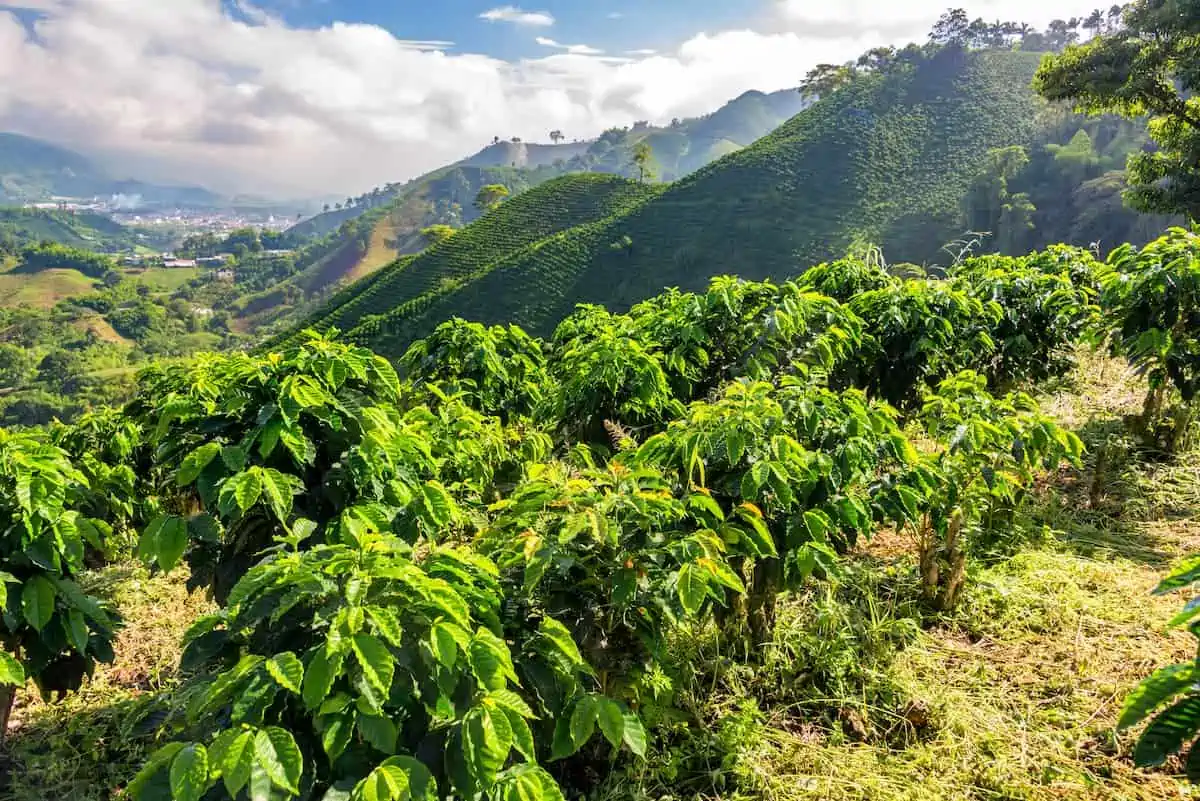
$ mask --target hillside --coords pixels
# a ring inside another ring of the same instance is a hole
[[[158,247],[167,244],[150,232],[141,231],[121,225],[105,215],[93,213],[11,208],[0,208],[0,245],[11,248],[42,241],[48,241],[68,246],[103,252],[134,250],[140,247]]]
[[[139,198],[142,204],[153,206],[176,206],[209,207],[219,203],[221,198],[204,188],[161,186],[134,180],[115,178],[87,158],[77,153],[40,140],[12,133],[0,133],[0,202],[12,203],[49,200],[56,197],[86,198],[122,195]]]
[[[793,274],[799,264],[814,264],[846,251],[856,241],[879,243],[891,261],[932,262],[945,255],[940,248],[963,233],[963,201],[989,150],[1033,142],[1042,105],[1028,87],[1040,55],[992,51],[969,53],[953,48],[888,72],[866,75],[802,113],[765,138],[664,189],[657,197],[615,216],[548,237],[517,252],[497,253],[486,270],[448,267],[446,273],[469,278],[465,283],[415,300],[411,286],[395,298],[388,318],[355,331],[363,316],[387,311],[385,303],[345,304],[333,318],[318,318],[319,324],[351,330],[354,339],[378,347],[382,337],[391,356],[448,316],[459,315],[487,322],[513,320],[542,334],[581,301],[624,308],[668,286],[699,289],[715,274],[738,273],[750,278],[781,278]]]
[[[708,115],[677,121],[668,127],[638,126],[612,129],[597,139],[554,144],[499,140],[464,160],[400,184],[389,184],[341,208],[330,209],[292,227],[289,232],[312,239],[332,234],[347,222],[389,205],[419,203],[434,209],[460,204],[464,223],[473,219],[472,194],[456,191],[468,183],[476,188],[486,183],[504,183],[514,194],[558,175],[576,172],[603,172],[635,177],[629,163],[632,146],[644,140],[652,146],[658,178],[670,181],[694,171],[763,137],[807,106],[811,102],[794,89],[767,94],[755,91],[747,92]],[[479,168],[504,169],[479,181],[471,180]]]
[[[411,302],[428,303],[437,296],[453,292],[463,283],[476,281],[515,257],[537,251],[546,239],[578,227],[601,223],[657,195],[659,189],[615,176],[592,174],[580,174],[561,177],[506,201],[461,232],[414,257],[400,259],[386,269],[336,295],[313,323],[319,327],[348,330],[362,323],[367,316],[386,314]]]

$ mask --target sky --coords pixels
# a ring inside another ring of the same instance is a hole
[[[875,45],[921,42],[948,0],[520,0],[86,0],[0,0],[0,129],[35,136],[96,156],[119,177],[204,185],[217,191],[291,197],[349,194],[409,178],[474,153],[496,136],[546,142],[549,130],[562,130],[569,139],[592,137],[609,127],[644,119],[655,123],[707,113],[748,90],[771,91],[795,87],[815,63],[846,61]],[[1088,0],[978,0],[965,6],[972,15],[1038,24],[1088,12]]]

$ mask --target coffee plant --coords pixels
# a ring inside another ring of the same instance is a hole
[[[31,678],[46,696],[77,689],[96,663],[113,660],[112,640],[120,619],[102,602],[86,594],[74,580],[84,569],[85,549],[89,546],[101,552],[111,531],[108,524],[79,513],[94,500],[86,476],[72,465],[65,451],[34,436],[0,430],[0,610],[0,740],[6,730],[15,691]]]
[[[1105,278],[1103,301],[1112,344],[1150,383],[1141,418],[1141,430],[1172,453],[1181,449],[1196,418],[1196,399],[1200,391],[1200,234],[1176,227],[1161,238],[1139,250],[1127,244],[1109,256],[1113,271]],[[1163,424],[1173,396],[1180,399],[1170,421]]]

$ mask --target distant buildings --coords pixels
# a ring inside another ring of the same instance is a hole
[[[198,266],[198,263],[196,259],[187,259],[175,258],[173,259],[164,259],[163,266],[166,268],[194,268]]]

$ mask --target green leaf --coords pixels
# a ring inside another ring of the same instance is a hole
[[[235,446],[227,446],[221,449],[221,459],[229,470],[239,473],[245,469],[247,458],[247,454],[242,448]]]
[[[22,590],[22,611],[26,621],[36,630],[40,633],[51,620],[54,613],[56,594],[54,584],[43,576],[37,575],[27,581]]]
[[[85,617],[79,609],[69,609],[64,616],[60,616],[60,620],[68,641],[81,656],[87,653],[89,640],[89,632]]]
[[[302,693],[302,683],[304,675],[304,666],[295,654],[290,652],[286,652],[275,656],[266,662],[266,669],[273,679],[282,687],[298,695]]]
[[[170,765],[174,758],[184,747],[186,743],[177,742],[167,744],[154,753],[126,788],[126,793],[134,799],[141,799],[146,787],[162,770]]]
[[[468,653],[468,661],[475,676],[487,689],[495,691],[504,689],[509,678],[516,684],[517,680],[511,660],[511,656],[506,645],[495,635],[485,629],[480,629],[472,639]]]
[[[185,487],[195,482],[201,473],[221,452],[221,447],[219,443],[212,442],[204,445],[191,452],[182,462],[176,476],[176,484],[180,487]]]
[[[394,670],[394,658],[382,641],[372,635],[366,634],[356,634],[352,640],[353,649],[366,682],[381,695],[386,696],[390,691]]]
[[[604,736],[614,748],[619,749],[624,737],[624,712],[617,702],[609,698],[601,696],[596,698],[597,710],[597,717],[600,729]]]
[[[551,643],[559,653],[568,658],[571,664],[578,666],[587,666],[569,630],[561,623],[548,616],[543,618],[539,626],[539,633],[543,638]]]
[[[261,473],[252,469],[234,476],[227,480],[238,508],[244,513],[257,503],[262,493],[262,484]]]
[[[693,562],[689,562],[680,569],[677,581],[678,596],[685,611],[691,615],[697,614],[708,596],[709,580],[705,570]]]
[[[353,737],[354,725],[354,715],[350,713],[322,716],[321,721],[322,728],[321,736],[323,749],[331,760],[336,761],[344,752]]]
[[[25,684],[26,678],[23,667],[17,659],[5,651],[0,651],[0,685],[6,685],[10,686],[21,687]]]
[[[1180,751],[1185,743],[1195,738],[1200,729],[1200,695],[1193,695],[1185,698],[1156,716],[1143,732],[1134,750],[1134,762],[1141,767],[1152,767],[1164,764],[1168,757]]]
[[[824,512],[817,510],[808,510],[803,513],[804,523],[810,537],[814,542],[824,543],[828,541],[827,533],[831,526],[831,522],[828,516]]]
[[[501,707],[512,710],[522,717],[529,718],[536,717],[535,713],[525,701],[513,691],[506,689],[490,691],[486,696],[487,700]]]
[[[230,796],[236,798],[241,789],[249,782],[254,756],[254,732],[230,730],[225,732],[214,741],[209,754],[211,763],[220,773],[224,784]]]
[[[624,716],[623,737],[624,742],[637,757],[644,758],[647,746],[647,739],[645,730],[639,717],[631,712],[625,712]]]
[[[425,508],[428,513],[429,520],[433,527],[440,529],[445,527],[453,518],[454,510],[454,504],[448,493],[440,484],[433,482],[428,482],[422,486],[422,492]]]
[[[392,609],[376,606],[371,606],[366,611],[380,637],[391,645],[398,648],[403,645],[402,636],[403,632],[397,613]]]
[[[357,717],[357,726],[364,739],[378,750],[389,755],[395,753],[398,730],[394,723],[385,717],[372,715],[365,715],[360,712]]]
[[[1160,706],[1197,682],[1198,675],[1196,661],[1162,668],[1143,681],[1126,697],[1117,727],[1120,731],[1135,725]]]
[[[513,743],[516,750],[525,757],[527,761],[536,762],[536,748],[531,729],[526,719],[513,709],[505,707],[501,709],[508,719],[513,735]]]
[[[198,801],[208,788],[208,753],[202,744],[194,743],[184,747],[172,760],[169,775],[171,791],[174,801]]]
[[[263,769],[274,785],[286,790],[295,795],[299,795],[299,781],[304,768],[301,753],[291,733],[279,727],[271,727],[256,733],[254,741],[255,762]]]
[[[597,703],[591,695],[583,695],[577,700],[570,717],[570,734],[572,742],[576,750],[582,748],[591,737],[594,731],[598,715]]]
[[[156,550],[155,557],[161,569],[165,572],[171,571],[179,562],[187,547],[188,541],[188,528],[187,523],[183,518],[176,516],[166,516],[159,528],[155,543]]]
[[[502,710],[491,710],[486,707],[476,707],[465,715],[462,728],[464,753],[467,766],[475,782],[485,789],[489,788],[495,783],[496,775],[503,766],[512,748],[513,734],[507,717]]]
[[[306,706],[310,709],[317,709],[328,695],[336,678],[341,672],[340,660],[330,661],[326,655],[325,647],[317,647],[316,652],[310,660],[305,672],[302,690],[302,697]]]
[[[261,491],[273,513],[280,522],[286,522],[292,511],[295,491],[298,487],[299,482],[296,478],[273,469],[266,469],[261,472]]]
[[[456,639],[450,631],[449,626],[454,624],[439,623],[433,625],[431,629],[431,643],[433,652],[440,663],[446,667],[453,668],[457,661],[458,647]]]

